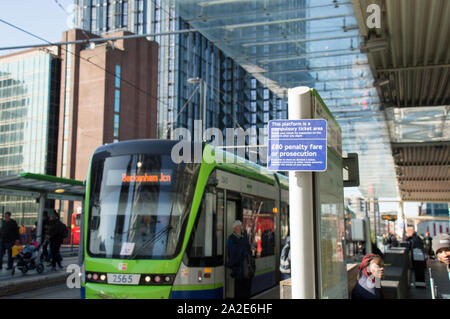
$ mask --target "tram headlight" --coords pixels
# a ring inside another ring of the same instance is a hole
[[[140,281],[140,285],[152,286],[155,285],[159,286],[164,285],[172,285],[174,281],[175,275],[173,274],[142,274]]]
[[[101,282],[102,281],[105,281],[106,279],[106,277],[103,273],[100,277]]]

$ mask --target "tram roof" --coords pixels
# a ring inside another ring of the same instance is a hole
[[[281,188],[289,190],[289,178],[287,176],[277,173],[276,172],[276,176],[280,184]]]
[[[9,175],[0,177],[0,194],[3,194],[15,196],[21,196],[38,198],[44,193],[48,199],[69,200],[80,201],[84,199],[85,191],[85,187],[82,181],[58,177],[50,175],[25,172],[18,175]]]
[[[214,145],[206,144],[213,149],[216,154],[218,152],[222,153],[222,157],[224,158],[224,162],[222,163],[215,161],[216,166],[220,169],[230,172],[245,176],[250,178],[264,182],[274,185],[276,181],[273,170],[272,172],[266,168],[248,160],[241,157],[237,156],[232,153],[223,150],[218,147],[212,146]],[[226,159],[233,159],[230,161]]]

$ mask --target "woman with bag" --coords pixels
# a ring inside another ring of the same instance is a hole
[[[352,299],[384,299],[381,287],[381,280],[384,276],[384,262],[381,256],[374,254],[369,254],[364,256],[360,266],[360,270],[357,282],[352,292]]]

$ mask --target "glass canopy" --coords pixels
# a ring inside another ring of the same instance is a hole
[[[334,115],[343,130],[343,150],[348,153],[355,152],[359,154],[360,179],[361,183],[360,190],[364,197],[398,197],[397,185],[390,145],[389,133],[384,114],[380,109],[380,103],[366,54],[360,52],[359,48],[361,39],[351,1],[307,0],[163,0],[176,8],[179,15],[193,27],[198,30],[224,52],[280,97],[287,98],[287,89],[299,86],[315,88]]]

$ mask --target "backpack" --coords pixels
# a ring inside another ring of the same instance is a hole
[[[255,273],[256,267],[256,265],[254,257],[249,253],[244,259],[243,262],[243,277],[248,279],[253,278]]]

